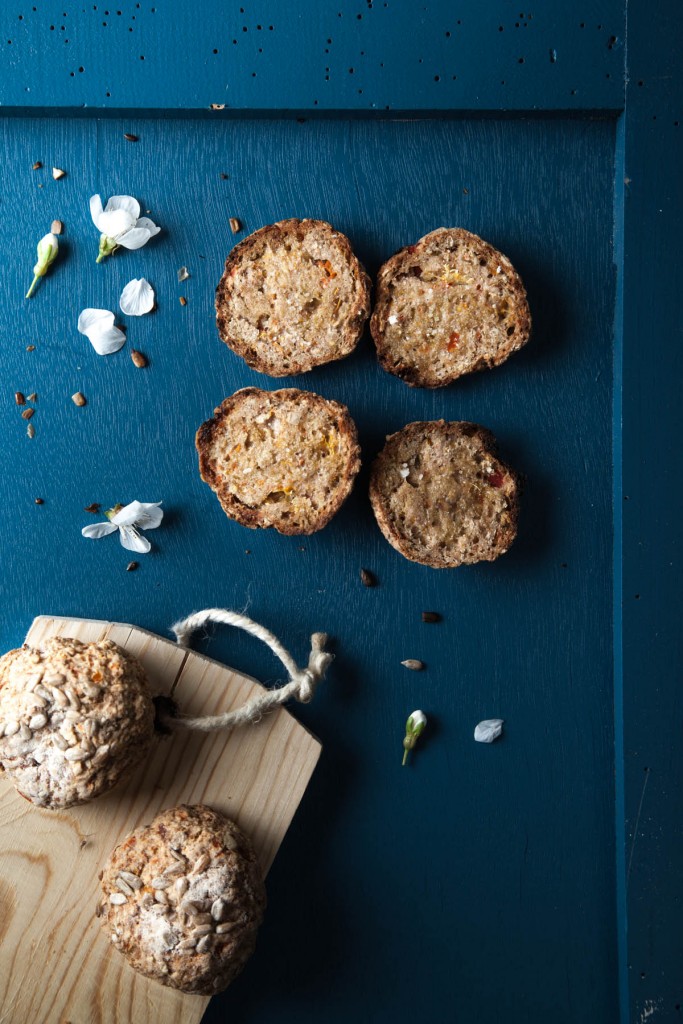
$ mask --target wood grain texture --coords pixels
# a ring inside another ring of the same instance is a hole
[[[38,612],[131,621],[163,635],[178,617],[211,604],[243,610],[272,629],[300,659],[316,629],[334,635],[336,656],[328,684],[296,715],[325,740],[324,754],[269,877],[270,906],[255,956],[240,979],[208,1007],[207,1023],[228,1017],[254,1024],[349,1024],[362,1006],[371,1024],[403,1024],[411,1018],[418,978],[421,1014],[439,1022],[452,1008],[463,1021],[568,1024],[616,1021],[614,882],[611,418],[614,273],[612,242],[614,123],[604,120],[295,121],[71,120],[26,118],[2,123],[2,188],[6,260],[0,330],[6,386],[0,400],[4,458],[0,484],[1,567],[0,650],[17,644]],[[484,237],[510,257],[526,284],[535,328],[529,344],[500,368],[462,379],[439,394],[411,389],[379,369],[367,334],[351,358],[295,379],[272,382],[245,367],[217,338],[212,296],[233,243],[228,217],[239,216],[248,231],[286,216],[320,216],[346,233],[372,276],[394,250],[441,225],[460,225]],[[326,529],[304,540],[245,529],[227,519],[197,470],[194,431],[228,394],[246,386],[306,388],[346,404],[359,428],[363,467],[349,500]],[[445,572],[408,563],[388,546],[375,525],[367,496],[368,466],[390,432],[413,420],[441,418],[479,422],[495,432],[504,459],[525,475],[518,536],[508,554],[493,563]],[[135,194],[164,231],[144,248],[96,266],[97,233],[89,219],[88,198],[94,192]],[[79,530],[94,519],[83,506],[131,500],[163,501],[167,514],[137,572],[124,571],[130,556],[113,537],[86,542]],[[113,357],[99,358],[74,326],[81,307],[116,308],[123,285],[142,275],[156,287],[159,311],[127,323],[128,345]],[[200,649],[262,680],[277,677],[271,653],[231,630],[206,638]],[[65,222],[64,252],[30,303],[24,303],[36,242],[56,215]],[[417,706],[428,712],[431,726],[409,769],[400,769],[404,719]],[[505,718],[505,737],[489,748],[473,742],[474,725],[487,716]],[[39,392],[32,442],[13,399],[16,389]],[[151,357],[147,371],[132,367],[130,346]],[[358,579],[363,566],[375,572],[380,585],[368,590]],[[409,673],[399,663],[410,656],[426,662],[425,672]],[[443,613],[438,626],[421,623],[425,608]],[[80,388],[89,404],[78,410],[69,399]],[[60,182],[49,176],[53,161],[69,172]],[[185,264],[193,277],[179,286],[176,271]],[[41,175],[29,169],[40,158],[49,170]]]
[[[0,1022],[58,1024],[128,1024],[157,1021],[167,1024],[198,1024],[210,1000],[180,993],[138,975],[108,940],[94,914],[99,890],[98,873],[110,852],[131,830],[148,823],[160,810],[183,803],[204,803],[236,820],[250,836],[266,875],[319,758],[320,744],[286,711],[280,708],[256,725],[227,733],[204,734],[187,732],[156,738],[151,754],[128,781],[92,803],[60,812],[41,811],[20,798],[8,779],[0,779]],[[213,715],[239,706],[261,687],[255,681],[139,628],[117,623],[40,616],[34,621],[25,642],[38,646],[52,635],[63,635],[87,641],[110,638],[140,659],[147,670],[154,693],[170,694],[188,715]]]
[[[423,0],[418,4],[379,0],[323,0],[302,5],[301,0],[255,0],[241,4],[233,0],[202,0],[198,8],[192,4],[119,1],[117,7],[70,0],[43,0],[36,4],[16,2],[0,9],[0,50],[7,72],[0,76],[0,102],[4,109],[116,111],[125,109],[200,112],[215,119],[234,116],[235,111],[413,111],[554,109],[558,110],[617,109],[623,107],[625,11],[623,0],[582,0],[577,4],[545,2],[526,14],[508,0],[491,0],[481,8],[461,0]],[[210,110],[212,104],[224,105],[225,110]]]

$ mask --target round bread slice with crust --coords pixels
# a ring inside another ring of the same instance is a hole
[[[439,228],[395,254],[380,269],[377,282],[375,306],[371,321],[371,330],[381,367],[413,386],[433,388],[445,386],[464,374],[499,365],[528,341],[531,327],[531,317],[523,283],[508,258],[477,236],[461,228]]]
[[[407,559],[435,568],[447,568],[483,561],[493,561],[508,550],[517,533],[519,479],[517,474],[496,457],[495,439],[487,429],[472,423],[439,421],[412,422],[391,436],[371,468],[370,499],[377,522],[387,541]]]
[[[294,375],[349,355],[357,345],[370,312],[370,282],[347,237],[323,221],[311,219],[287,219],[262,228],[241,241],[229,255],[216,292],[217,327],[221,339],[254,369],[274,377]]]
[[[312,534],[327,525],[349,494],[360,466],[360,452],[355,425],[345,405],[296,389],[283,389],[271,392],[251,387],[238,391],[222,403],[212,418],[199,427],[196,439],[201,477],[215,491],[225,512],[229,517],[250,528],[271,527],[286,535]]]

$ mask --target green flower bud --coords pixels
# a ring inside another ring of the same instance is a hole
[[[40,277],[45,276],[49,267],[57,257],[59,245],[56,235],[52,233],[47,233],[39,242],[37,248],[37,261],[33,269],[34,277],[31,285],[25,297],[30,298]]]

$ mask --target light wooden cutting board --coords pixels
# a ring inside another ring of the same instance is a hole
[[[285,709],[278,709],[255,725],[209,734],[182,731],[156,739],[150,756],[129,781],[91,803],[62,812],[39,810],[18,795],[8,779],[0,779],[0,1024],[198,1024],[209,1001],[205,997],[185,995],[139,976],[107,939],[94,914],[98,891],[97,875],[110,851],[130,830],[147,823],[162,809],[182,803],[205,803],[235,819],[250,834],[266,874],[298,806],[320,755],[321,745]],[[26,642],[36,645],[56,634],[88,641],[108,637],[140,658],[148,673],[155,693],[171,694],[187,715],[213,715],[238,706],[261,688],[258,683],[203,656],[131,625],[91,620],[38,617],[29,631]]]

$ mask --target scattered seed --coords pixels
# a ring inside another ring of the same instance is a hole
[[[218,924],[215,929],[216,934],[219,935],[225,934],[231,931],[235,926],[236,922],[223,922],[225,923]]]
[[[232,233],[235,234],[239,233],[242,229],[242,225],[239,219],[234,217],[229,218],[229,223]]]
[[[134,892],[132,888],[123,878],[119,876],[115,881],[116,886],[124,893],[127,895],[134,895]]]
[[[215,110],[221,110],[225,109],[226,104],[211,103],[210,105],[210,109]]]
[[[190,274],[186,266],[182,266],[177,273],[178,282],[182,283],[190,277]]]
[[[229,176],[225,173],[220,173],[220,178],[223,180],[228,180],[229,178]]]
[[[38,505],[43,505],[44,503],[44,499],[40,498],[36,498],[35,500],[35,504]]]
[[[101,507],[100,503],[92,503],[84,508],[84,511],[95,514],[99,513]]]
[[[136,561],[132,561],[127,564],[126,569],[127,572],[131,572],[137,570],[138,566],[139,568],[139,563]]]
[[[208,853],[203,853],[196,861],[191,871],[192,874],[198,874],[206,870],[210,862],[210,857]]]
[[[377,586],[377,579],[374,574],[370,571],[364,568],[360,569],[360,578],[363,585],[370,588]]]
[[[22,411],[21,415],[24,420],[30,420],[34,414],[35,409],[29,407]]]
[[[27,429],[27,435],[29,439],[33,439],[35,436],[35,430],[34,426],[30,423],[29,422]]]
[[[87,400],[83,394],[79,391],[72,395],[72,401],[76,406],[81,407],[85,406],[87,404]]]
[[[31,344],[31,345],[26,346],[26,350],[27,352],[31,352],[35,351],[35,347],[37,346]]]
[[[43,165],[41,161],[36,161],[32,166],[32,170],[34,170],[41,169]]]
[[[16,391],[15,394],[15,401],[16,405],[21,406],[26,405],[26,399],[23,393]]]
[[[122,905],[127,903],[127,898],[123,893],[119,892],[114,892],[109,895],[109,902],[114,905]]]
[[[46,725],[48,720],[46,714],[40,713],[35,715],[30,719],[29,724],[29,728],[33,731],[38,730],[42,728]]]
[[[132,361],[137,368],[145,368],[148,364],[148,360],[146,356],[141,352],[134,349],[130,352]]]
[[[439,613],[431,611],[426,611],[421,614],[422,621],[425,623],[437,623],[441,621],[441,616]]]
[[[53,166],[52,171],[52,175],[54,180],[59,180],[65,176],[66,172],[62,169]]]
[[[181,306],[186,306],[187,302],[186,298],[182,296],[179,297],[179,302]]]
[[[126,141],[133,142],[137,142],[139,137],[131,133],[124,133],[123,137]]]
[[[60,235],[63,230],[63,224],[61,220],[55,218],[51,225],[51,232],[56,235]]]
[[[38,397],[37,393],[33,392],[35,393],[32,393],[27,396],[27,400],[31,402],[36,402]]]
[[[415,659],[407,659],[400,662],[403,666],[410,670],[416,671],[420,671],[424,669],[424,664],[422,661]]]

